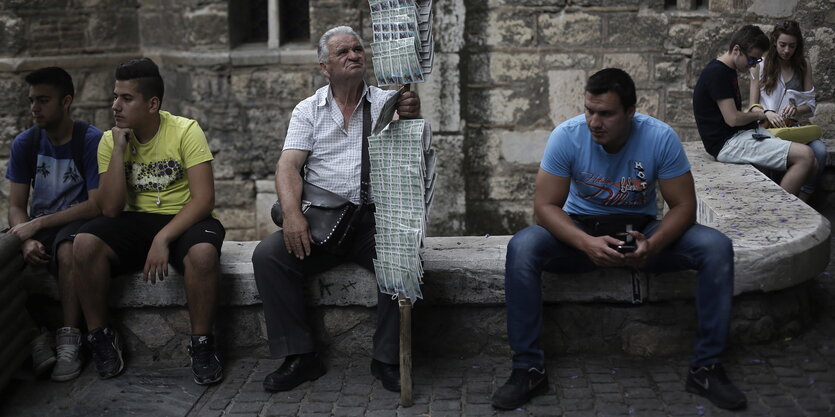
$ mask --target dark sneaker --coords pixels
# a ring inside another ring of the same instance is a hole
[[[121,340],[116,331],[106,327],[93,330],[88,333],[86,338],[92,352],[92,358],[101,379],[105,379],[117,376],[124,370],[124,363],[121,348]]]
[[[286,357],[282,365],[275,371],[265,377],[263,384],[265,390],[275,392],[291,390],[304,382],[315,380],[326,373],[326,369],[319,358],[316,352],[296,355],[290,355]]]
[[[38,376],[42,376],[50,371],[56,362],[56,356],[51,343],[54,341],[52,333],[43,327],[34,339],[30,343],[32,355],[32,360],[35,373]]]
[[[705,397],[718,407],[726,409],[736,409],[745,407],[747,403],[745,395],[734,386],[729,380],[721,363],[716,363],[710,366],[698,368],[689,370],[686,385],[686,390]]]
[[[381,380],[382,385],[386,390],[399,393],[401,390],[399,365],[386,364],[375,359],[372,359],[371,366],[371,372],[374,377]]]
[[[507,382],[494,393],[492,399],[492,406],[499,409],[510,410],[515,409],[523,405],[535,396],[547,393],[549,389],[548,384],[548,378],[545,368],[539,369],[532,367],[528,369],[514,368]]]
[[[216,353],[214,343],[214,337],[211,335],[192,335],[190,344],[187,349],[191,357],[191,365],[195,383],[201,385],[205,385],[215,383],[221,380],[223,376],[221,365]]]

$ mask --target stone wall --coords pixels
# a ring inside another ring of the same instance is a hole
[[[818,123],[823,125],[829,137],[835,136],[835,29],[835,3],[831,0],[711,0],[707,8],[679,10],[665,8],[663,0],[438,0],[434,1],[435,69],[427,84],[415,86],[422,99],[424,116],[432,123],[439,160],[439,179],[429,227],[429,235],[510,234],[532,222],[531,202],[534,176],[548,135],[556,124],[582,111],[581,91],[585,78],[603,66],[620,66],[634,75],[639,91],[638,110],[660,118],[673,125],[684,141],[698,140],[690,105],[692,88],[702,67],[725,46],[732,30],[745,22],[759,24],[767,31],[773,21],[790,16],[802,22],[818,91]],[[11,0],[0,3],[0,93],[6,98],[0,106],[0,170],[5,171],[9,145],[14,135],[29,125],[24,74],[47,64],[67,67],[78,85],[73,116],[87,119],[107,130],[112,124],[109,107],[115,64],[145,54],[160,63],[167,88],[163,108],[198,120],[206,132],[213,152],[219,216],[228,229],[227,239],[254,240],[274,229],[265,215],[273,197],[271,181],[293,106],[326,82],[317,68],[314,41],[327,28],[344,23],[360,29],[365,39],[370,39],[369,11],[365,0],[319,0],[310,2],[310,41],[268,49],[266,45],[231,45],[229,8],[235,0]],[[0,179],[0,226],[6,223],[8,183]]]

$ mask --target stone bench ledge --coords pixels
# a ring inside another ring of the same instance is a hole
[[[784,191],[752,166],[718,163],[703,150],[701,143],[686,143],[685,147],[693,169],[698,200],[698,221],[724,232],[732,239],[735,251],[735,294],[758,291],[769,292],[787,288],[811,279],[824,270],[829,260],[830,223],[806,204]],[[510,236],[483,237],[430,237],[425,240],[423,302],[430,304],[448,304],[499,305],[504,303],[504,269],[506,249]],[[543,297],[546,302],[587,302],[600,301],[630,303],[632,299],[632,274],[626,269],[607,269],[584,274],[546,274],[543,284]],[[314,305],[337,306],[375,306],[376,281],[371,273],[354,264],[346,264],[311,278],[307,296]],[[254,280],[251,255],[258,242],[226,241],[224,245],[221,263],[221,304],[237,306],[259,305],[261,301]],[[141,281],[141,273],[114,279],[112,305],[116,307],[185,306],[182,277],[171,268],[172,276],[154,285]],[[695,271],[679,271],[663,274],[641,275],[645,301],[657,301],[694,297]],[[32,292],[49,294],[57,298],[57,285],[43,270],[28,269],[26,282]]]

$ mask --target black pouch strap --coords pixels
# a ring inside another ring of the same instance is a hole
[[[369,90],[366,95],[363,101],[363,122],[361,172],[360,203],[362,206],[366,206],[370,204],[370,157],[368,147],[368,137],[371,131],[371,114]]]

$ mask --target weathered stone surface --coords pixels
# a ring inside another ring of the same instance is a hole
[[[458,53],[464,48],[464,32],[466,13],[465,0],[439,0],[433,2],[434,11],[433,34],[435,41],[435,53]]]
[[[637,90],[637,100],[636,107],[638,112],[663,120],[663,115],[659,114],[660,108],[660,92],[649,90]]]
[[[188,30],[188,38],[189,46],[204,49],[227,49],[229,42],[229,37],[228,30],[218,30],[218,28],[223,28],[228,27],[228,16],[225,5],[210,5],[201,8],[190,10],[184,14],[184,22],[187,26]]]
[[[139,25],[141,32],[141,39],[143,44],[153,45],[159,48],[164,47],[180,48],[188,46],[182,44],[187,37],[186,29],[185,18],[181,13],[170,13],[160,10],[161,11],[147,12],[139,15]],[[166,30],[154,30],[157,28],[166,28]]]
[[[631,354],[643,356],[656,356],[673,354],[687,350],[690,344],[690,335],[692,332],[679,326],[655,326],[637,322],[628,325],[622,330],[623,350]]]
[[[669,123],[692,124],[694,123],[694,119],[692,107],[692,92],[688,91],[676,91],[668,90],[666,99],[667,107],[667,112],[665,116],[666,120],[665,121]]]
[[[526,164],[539,164],[547,142],[552,130],[534,130],[532,131],[512,131],[500,132],[498,136],[501,144],[501,150],[503,159],[508,162]]]
[[[255,225],[255,216],[254,207],[250,206],[251,207],[233,208],[216,208],[215,212],[223,225],[228,229],[254,229]]]
[[[642,48],[662,48],[664,40],[659,34],[665,33],[667,22],[667,15],[664,13],[655,14],[651,13],[640,13],[637,15],[632,13],[609,14],[607,20],[608,36],[606,40],[609,45],[616,46],[621,46],[633,44],[636,39],[641,39]]]
[[[569,13],[561,12],[559,13],[544,13],[538,16],[539,38],[541,44],[546,45],[551,45],[563,47],[569,46],[575,46],[594,45],[601,41],[602,37],[602,19],[598,16],[585,13]]]
[[[366,313],[355,310],[341,309],[343,310],[328,310],[323,313],[323,324],[327,335],[332,338],[337,337],[351,330],[356,326],[368,318]]]
[[[250,98],[257,98],[258,102],[272,102],[276,100],[296,103],[311,95],[317,87],[312,84],[311,69],[300,71],[276,71],[270,68],[259,68],[254,70],[233,71],[231,79],[231,90],[238,101],[245,102]]]
[[[488,11],[488,26],[494,29],[488,32],[485,37],[487,44],[493,46],[506,46],[519,47],[532,45],[536,36],[535,29],[536,13],[528,10],[514,9],[495,9]]]
[[[69,71],[72,77],[75,85],[76,93],[74,99],[74,104],[88,102],[109,103],[112,98],[115,78],[114,72],[114,68],[107,67],[90,71]]]
[[[649,61],[643,54],[629,53],[621,54],[607,54],[603,56],[603,68],[611,67],[620,68],[627,72],[633,79],[637,87],[643,82],[649,81],[650,76],[649,67]]]
[[[215,190],[217,195],[223,195],[223,200],[216,198],[216,206],[223,207],[247,207],[251,206],[251,202],[255,194],[255,182],[250,180],[220,180],[215,182]]]
[[[787,0],[778,2],[774,2],[765,0],[754,0],[750,7],[748,7],[747,11],[754,14],[771,18],[788,17],[792,17],[798,4],[798,0]]]
[[[566,120],[579,114],[583,113],[583,98],[585,82],[587,78],[586,72],[582,70],[556,70],[554,71],[548,71],[549,87],[550,119],[554,126]]]
[[[671,82],[681,78],[685,71],[685,67],[681,61],[675,60],[677,61],[656,62],[654,70],[654,77],[656,81]]]
[[[122,316],[121,324],[130,330],[134,335],[140,339],[147,348],[152,349],[156,349],[167,345],[175,335],[169,324],[156,312],[133,309],[125,312]]]
[[[435,169],[437,174],[433,202],[430,208],[427,236],[446,236],[461,235],[465,233],[466,199],[463,166],[464,155],[463,150],[463,137],[459,135],[433,135],[433,145],[435,149],[436,165]]]
[[[816,108],[816,112],[815,116],[812,120],[814,123],[822,127],[823,131],[823,137],[828,138],[835,138],[835,103],[819,103]]]
[[[421,115],[431,124],[433,132],[459,132],[461,128],[460,78],[459,55],[455,54],[435,54],[433,72],[426,83],[413,85],[414,89],[418,94],[421,102]]]
[[[13,15],[4,14],[0,16],[0,53],[11,55],[15,55],[23,48],[24,44],[23,40],[24,36],[24,24],[23,19]]]
[[[573,69],[578,67],[591,69],[595,68],[595,55],[582,53],[549,53],[541,57],[542,63],[542,69]]]
[[[817,99],[819,103],[835,99],[835,61],[835,53],[831,52],[835,49],[835,28],[831,26],[829,27],[820,27],[809,30],[804,29],[804,33],[806,45],[808,51],[807,55],[812,65]]]
[[[256,225],[255,232],[256,236],[255,240],[261,240],[279,229],[274,223],[270,215],[271,209],[277,199],[276,193],[259,192],[256,197],[255,219]],[[264,181],[272,184],[272,181]]]

